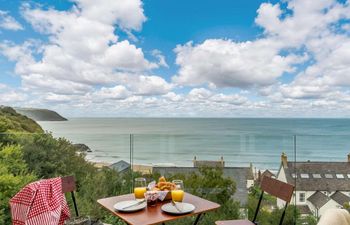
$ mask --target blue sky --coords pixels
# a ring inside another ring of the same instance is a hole
[[[259,1],[185,1],[143,0],[117,1],[102,0],[97,3],[93,0],[23,1],[14,0],[10,1],[0,0],[0,105],[49,108],[68,116],[128,116],[185,117],[348,117],[350,105],[350,4],[348,0],[326,0],[321,2],[309,0]]]

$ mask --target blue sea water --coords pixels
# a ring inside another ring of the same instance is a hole
[[[282,152],[287,152],[288,160],[307,161],[346,161],[350,150],[350,119],[298,119],[256,118],[71,118],[67,121],[59,122],[39,122],[44,129],[53,133],[54,137],[64,137],[75,143],[85,143],[94,151],[86,156],[89,160],[114,163],[122,159],[130,162],[130,149],[133,149],[133,164],[155,164],[170,163],[180,166],[190,166],[195,155],[198,160],[218,160],[223,157],[227,166],[248,166],[251,162],[255,168],[277,170],[280,164],[280,156]]]

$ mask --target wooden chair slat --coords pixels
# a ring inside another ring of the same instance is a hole
[[[74,191],[76,188],[76,184],[74,176],[68,176],[66,177],[62,177],[62,193],[65,193]]]
[[[285,183],[276,179],[271,178],[266,176],[264,176],[262,181],[261,184],[261,188],[263,191],[268,193],[283,200],[287,202],[290,202],[294,190],[294,186],[287,183]]]

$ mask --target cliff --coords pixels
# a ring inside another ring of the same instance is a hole
[[[30,118],[36,121],[66,121],[67,119],[63,117],[56,112],[51,110],[46,109],[28,108],[15,108],[16,112],[17,112]]]

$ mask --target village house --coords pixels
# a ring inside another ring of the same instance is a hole
[[[297,205],[302,215],[313,215],[319,218],[327,209],[334,208],[343,208],[345,205],[350,203],[350,153],[348,156],[348,160],[343,162],[313,162],[309,161],[305,162],[289,162],[286,154],[284,152],[281,156],[281,164],[277,175],[277,179],[294,185],[296,189],[292,199],[291,204]],[[280,208],[284,205],[283,201],[278,199],[277,204]]]

